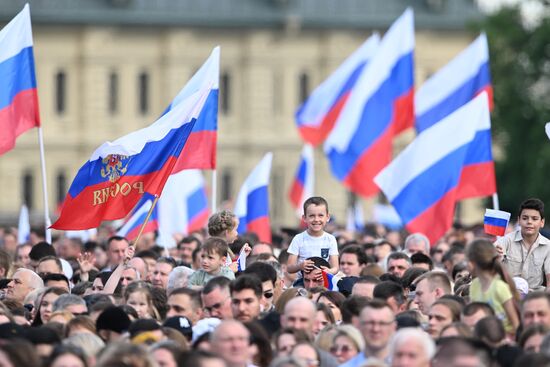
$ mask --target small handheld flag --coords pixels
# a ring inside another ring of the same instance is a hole
[[[322,271],[322,275],[323,279],[324,287],[332,291],[338,291],[338,288],[337,283],[340,279],[334,275],[329,273],[325,271]]]
[[[244,245],[240,252],[237,261],[237,270],[240,272],[245,270],[246,268],[246,264],[247,254],[245,250],[244,252]]]
[[[484,229],[486,233],[491,235],[498,236],[504,236],[506,231],[507,226],[511,216],[511,214],[507,212],[499,210],[490,209],[486,209],[484,220]]]

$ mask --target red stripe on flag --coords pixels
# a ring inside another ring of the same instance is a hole
[[[216,166],[216,153],[217,131],[200,131],[198,132],[191,132],[174,168],[173,174],[185,169],[214,169]]]
[[[496,236],[504,236],[506,232],[506,227],[502,227],[493,225],[484,224],[484,229],[485,233]]]
[[[370,197],[377,194],[380,190],[378,186],[374,183],[373,179],[383,168],[387,166],[391,159],[393,150],[392,141],[395,136],[406,129],[413,126],[414,109],[413,108],[414,92],[412,89],[406,94],[395,101],[394,118],[392,122],[382,134],[360,157],[353,168],[344,180],[344,184],[348,187],[355,193],[365,197]]]
[[[158,229],[158,222],[155,220],[149,220],[145,226],[144,230],[143,230],[142,234],[153,232]],[[129,232],[127,233],[126,238],[131,241],[132,240],[136,239],[139,232],[143,223],[139,223],[139,225],[134,228]]]
[[[40,122],[38,102],[38,98],[36,89],[30,89],[18,93],[14,98],[11,104],[0,110],[0,155],[12,149],[15,145],[16,138],[29,129],[40,126]]]
[[[289,198],[291,203],[293,207],[297,209],[301,206],[301,202],[304,190],[302,183],[295,179],[289,193]]]
[[[466,166],[463,168],[457,189],[456,196],[456,200],[458,200],[483,196],[489,196],[496,192],[496,186],[494,162],[490,161]]]
[[[187,232],[190,233],[201,230],[201,229],[205,228],[208,220],[209,214],[209,213],[208,209],[205,209],[205,210],[198,214],[195,218],[191,220],[188,224]]]
[[[271,230],[269,217],[261,217],[247,223],[247,228],[245,229],[249,232],[253,232],[257,234],[260,242],[271,244],[272,240],[271,234]]]
[[[454,188],[446,193],[442,198],[413,220],[406,225],[406,227],[411,233],[418,232],[424,233],[429,239],[431,244],[434,244],[451,228],[453,220],[453,215],[456,202],[456,188]]]
[[[344,94],[340,98],[327,113],[318,127],[313,127],[306,125],[301,126],[299,130],[303,140],[315,146],[319,145],[321,143],[325,140],[332,130],[337,120],[339,115],[347,100],[351,94],[351,90]]]

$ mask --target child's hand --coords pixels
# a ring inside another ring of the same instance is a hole
[[[330,273],[331,271],[332,270],[328,267],[324,266],[320,266],[320,269],[325,272]]]
[[[250,254],[252,250],[252,249],[248,243],[245,243],[242,248],[242,250],[246,255],[246,256],[250,255]]]
[[[85,254],[80,254],[80,255],[77,259],[77,261],[79,265],[81,273],[89,273],[93,268],[93,264],[95,260],[95,258],[92,253],[88,252],[83,253]]]
[[[310,260],[305,260],[300,264],[300,268],[301,270],[306,272],[307,273],[311,272],[315,267],[314,264],[314,262]]]

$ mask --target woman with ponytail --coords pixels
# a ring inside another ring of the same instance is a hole
[[[514,335],[519,323],[518,309],[519,295],[512,279],[500,262],[498,252],[494,246],[490,241],[483,239],[476,239],[467,246],[466,253],[471,274],[475,277],[470,286],[470,300],[473,302],[484,302],[490,305],[494,310],[497,317],[501,320],[508,335]]]

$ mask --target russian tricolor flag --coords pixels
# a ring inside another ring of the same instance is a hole
[[[471,179],[466,173],[471,162],[481,162],[492,161],[490,145],[490,117],[488,94],[484,92],[477,97],[419,135],[390,165],[377,175],[375,181],[395,208],[410,232],[420,232],[427,235],[431,243],[435,243],[452,225],[455,205],[466,181]],[[480,171],[478,179],[480,183],[484,183],[487,192],[495,192],[495,181]]]
[[[314,154],[313,147],[307,143],[303,148],[301,155],[300,162],[293,182],[288,194],[292,206],[300,218],[303,210],[302,208],[303,204],[307,198],[313,196],[314,186]]]
[[[26,4],[21,12],[0,31],[0,155],[10,150],[15,146],[16,138],[31,128],[40,126],[39,108],[33,51],[33,43],[29,5]]]
[[[486,233],[491,235],[498,236],[504,236],[512,213],[510,213],[503,211],[491,209],[486,209],[484,220],[484,229]]]
[[[208,201],[204,178],[200,170],[184,170],[169,177],[158,203],[159,213],[159,244],[168,247],[176,246],[173,237],[174,234],[181,234],[186,235],[205,228],[209,216]]]
[[[414,114],[413,110],[414,94],[414,29],[413,10],[407,9],[403,15],[392,25],[383,38],[376,53],[355,85],[347,102],[340,114],[335,126],[325,143],[325,152],[329,160],[332,174],[353,192],[365,197],[373,196],[380,191],[372,179],[390,162],[392,155],[392,140],[395,136],[413,125]]]
[[[471,44],[450,62],[427,80],[416,92],[415,99],[416,128],[419,133],[425,130],[473,99],[477,95],[484,91],[488,93],[490,106],[493,106],[493,91],[491,83],[487,36],[483,33]]]
[[[368,39],[334,71],[334,73],[314,90],[308,98],[298,109],[295,116],[297,125],[302,138],[306,142],[314,146],[316,146],[324,141],[331,131],[339,115],[359,77],[374,54],[378,47],[380,39],[378,34],[375,34]]]
[[[212,86],[210,93],[206,100],[204,109],[200,113],[186,144],[174,168],[174,173],[186,169],[216,169],[216,163],[217,122],[218,116],[219,77],[220,48],[216,46],[209,57],[201,67],[178,94],[164,112],[164,115],[179,103],[206,86]]]
[[[257,234],[261,242],[267,243],[271,244],[271,230],[269,216],[269,194],[268,190],[272,159],[272,153],[267,153],[257,166],[253,170],[249,175],[243,184],[239,192],[234,210],[235,214],[239,219],[238,233],[253,232]]]
[[[197,92],[176,105],[149,127],[131,133],[112,142],[106,142],[97,149],[76,175],[64,203],[60,217],[51,227],[64,230],[78,230],[98,227],[103,220],[116,220],[124,217],[133,209],[145,192],[159,197],[166,182],[182,153],[188,137],[199,115],[203,113],[205,108],[215,108],[205,102],[212,94],[214,84],[205,84]]]
[[[145,194],[135,207],[130,216],[125,222],[121,228],[117,231],[117,235],[124,237],[131,241],[136,239],[143,224],[152,205],[154,200],[154,196],[147,194]],[[156,206],[153,210],[149,219],[143,231],[143,234],[153,232],[158,229],[158,207]]]
[[[337,283],[340,279],[334,275],[325,271],[322,271],[323,285],[327,290],[335,291],[339,291],[337,284]]]

